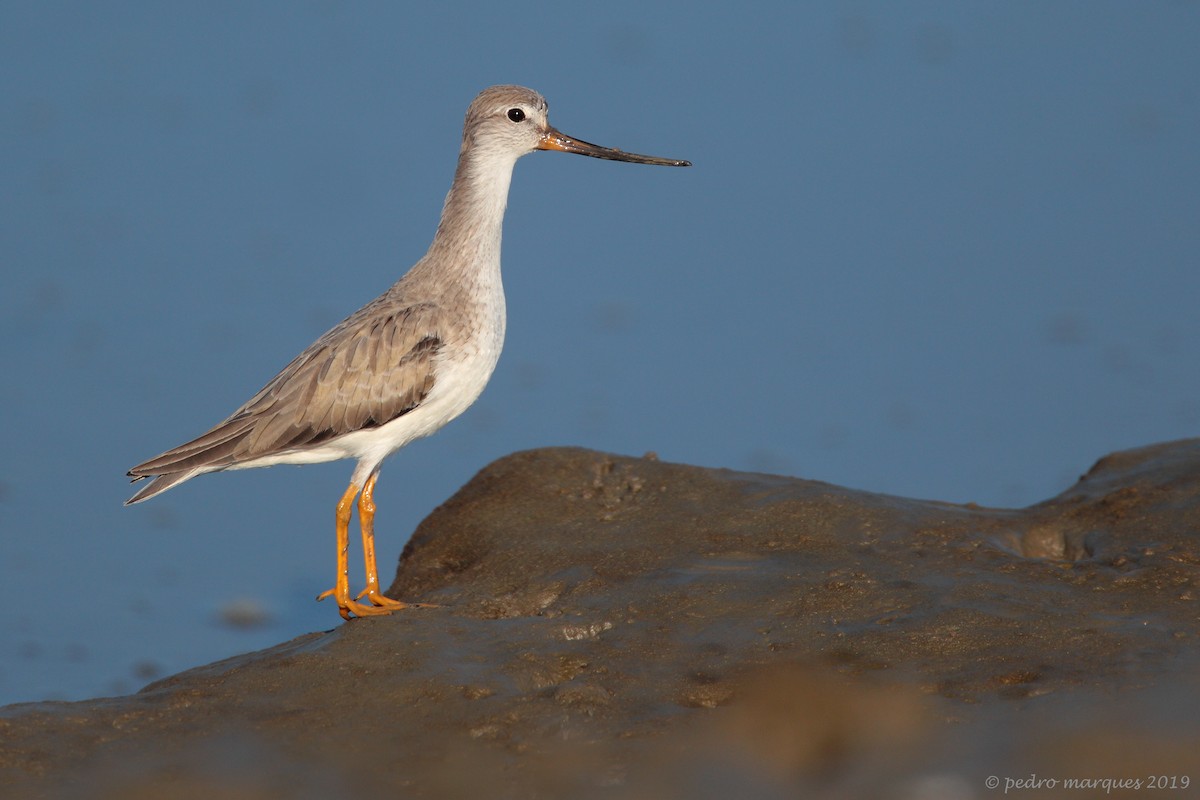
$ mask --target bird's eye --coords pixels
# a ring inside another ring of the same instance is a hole
[[[524,121],[526,117],[525,112],[520,108],[512,108],[507,111],[507,116],[512,122],[517,123]]]

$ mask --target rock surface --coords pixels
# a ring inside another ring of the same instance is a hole
[[[0,796],[159,797],[619,797],[983,797],[1020,792],[1025,796],[1144,796],[1149,779],[1173,779],[1159,797],[1200,794],[1200,439],[1111,454],[1063,495],[1027,509],[1001,510],[883,496],[805,480],[677,465],[575,449],[550,449],[514,454],[489,466],[421,524],[405,551],[390,596],[440,605],[347,624],[156,682],[132,697],[9,706],[0,718]],[[1067,787],[1066,779],[1133,783]]]

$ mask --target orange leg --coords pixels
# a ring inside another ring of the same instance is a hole
[[[319,595],[317,601],[333,595],[338,605],[341,616],[349,621],[351,614],[358,616],[386,614],[390,613],[390,609],[360,604],[351,599],[349,595],[348,572],[348,532],[349,522],[359,488],[356,484],[351,483],[339,502],[336,512],[337,565],[336,587]],[[367,483],[373,486],[373,480]]]
[[[356,598],[360,599],[365,596],[375,606],[390,610],[406,608],[409,604],[386,597],[380,592],[374,544],[374,519],[376,507],[372,497],[378,472],[369,477],[364,486],[358,502],[359,518],[363,545],[366,587]]]

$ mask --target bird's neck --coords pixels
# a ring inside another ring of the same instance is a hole
[[[512,174],[516,159],[503,153],[488,152],[467,147],[461,154],[452,186],[446,198],[440,222],[426,260],[437,263],[444,269],[469,272],[494,271],[498,278],[502,233],[502,226]]]

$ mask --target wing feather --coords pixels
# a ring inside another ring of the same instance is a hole
[[[274,454],[305,450],[352,432],[380,426],[418,407],[436,383],[437,358],[445,340],[446,314],[433,303],[401,305],[384,295],[318,339],[227,419],[204,434],[130,470],[129,475],[136,478],[195,470],[213,471]]]

